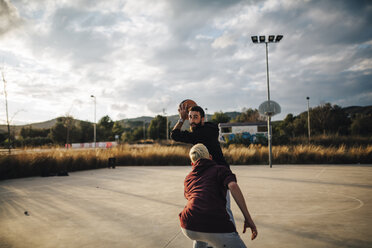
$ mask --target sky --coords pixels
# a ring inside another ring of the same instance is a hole
[[[185,99],[192,99],[211,114],[217,111],[241,111],[245,108],[257,109],[267,98],[266,63],[265,44],[252,44],[251,35],[284,35],[280,43],[268,43],[270,98],[281,106],[281,113],[272,118],[279,121],[290,113],[296,115],[307,110],[307,95],[312,108],[329,102],[343,107],[372,105],[372,1],[351,0],[268,0],[264,1],[246,0],[109,0],[105,1],[91,0],[0,0],[0,68],[5,78],[10,122],[14,125],[34,123],[68,115],[81,120],[94,121],[94,95],[96,100],[96,121],[107,114],[114,120],[162,114],[172,115],[177,114],[178,104]],[[6,124],[5,90],[2,80],[0,90],[0,124]]]

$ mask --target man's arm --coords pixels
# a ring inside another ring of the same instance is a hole
[[[178,121],[173,128],[171,132],[171,137],[173,140],[188,143],[192,143],[192,140],[190,136],[189,132],[181,131],[181,129],[185,120],[187,119],[187,114],[188,116],[187,110],[185,106],[180,106],[180,107],[178,110],[180,119]]]
[[[184,121],[183,119],[181,122],[181,118],[180,120],[178,120],[172,131],[178,129],[180,130],[182,128]]]
[[[178,123],[177,123],[173,130],[171,132],[171,138],[175,141],[187,143],[189,143],[193,144],[194,138],[195,140],[193,133],[186,131],[181,131],[180,128],[175,128],[183,125]]]
[[[184,122],[188,117],[188,115],[187,111],[186,106],[181,105],[179,109],[178,110],[180,119],[179,120],[174,127],[173,130],[177,129],[181,129],[182,126]]]
[[[246,205],[244,197],[238,185],[235,181],[233,181],[228,184],[228,187],[235,201],[243,214],[244,218],[245,218],[244,225],[243,233],[245,233],[247,227],[251,228],[252,233],[251,240],[255,239],[258,233],[255,225],[250,215]]]

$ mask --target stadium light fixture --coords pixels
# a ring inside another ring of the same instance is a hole
[[[275,41],[276,42],[280,42],[280,41],[283,37],[283,35],[277,35]]]
[[[251,36],[252,42],[254,43],[258,43],[258,37],[256,36]]]

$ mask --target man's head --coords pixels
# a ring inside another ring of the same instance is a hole
[[[200,143],[199,143],[195,145],[190,149],[189,155],[192,162],[192,164],[193,164],[200,159],[211,159],[211,157],[206,146]]]
[[[205,125],[204,124],[204,115],[205,117],[204,110],[199,106],[194,106],[190,109],[189,114],[189,119],[190,127],[193,129],[199,126]]]

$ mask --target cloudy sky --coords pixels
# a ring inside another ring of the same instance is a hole
[[[251,35],[285,35],[281,43],[269,44],[270,98],[281,105],[282,111],[274,119],[283,119],[288,113],[299,114],[307,109],[306,97],[310,96],[310,108],[329,102],[345,107],[355,105],[364,106],[372,104],[372,1],[290,0],[245,1],[233,0],[70,0],[0,0],[0,65],[5,77],[9,108],[9,117],[14,125],[44,121],[68,114],[78,119],[94,121],[94,105],[92,95],[97,98],[97,119],[107,114],[114,120],[143,116],[154,116],[162,113],[164,108],[169,115],[177,114],[177,105],[184,99],[191,98],[211,113],[218,111],[240,111],[244,108],[257,108],[267,97],[265,44],[252,44]],[[4,90],[1,82],[0,109],[0,123],[6,123]]]

